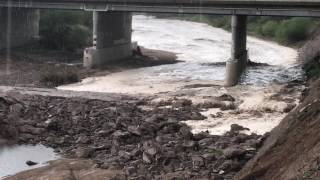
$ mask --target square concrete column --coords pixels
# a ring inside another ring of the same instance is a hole
[[[231,56],[230,60],[226,62],[226,78],[225,85],[228,86],[233,86],[237,84],[241,78],[242,75],[246,68],[246,66],[248,59],[247,46],[246,48],[247,38],[247,16],[243,15],[235,15],[233,16],[232,17],[232,39]]]
[[[39,34],[39,23],[40,15],[39,10],[34,9],[20,8],[0,8],[0,49],[16,47],[24,45],[29,43],[33,41],[38,38]]]
[[[85,49],[84,56],[84,66],[89,68],[98,66],[109,63],[109,62],[124,59],[130,57],[132,54],[132,46],[131,42],[132,26],[132,14],[129,12],[93,12],[93,47]]]

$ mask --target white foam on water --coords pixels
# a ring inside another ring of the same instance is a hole
[[[177,53],[178,59],[185,61],[181,63],[151,67],[140,68],[111,74],[106,76],[85,78],[82,82],[58,87],[58,89],[82,91],[106,92],[136,94],[140,93],[153,94],[168,92],[182,92],[185,85],[204,83],[222,85],[225,77],[225,66],[209,63],[225,62],[229,59],[231,51],[231,33],[221,29],[212,27],[207,24],[187,21],[170,19],[159,19],[152,16],[137,15],[133,17],[133,40],[138,42],[138,44],[147,48],[162,50]],[[296,64],[297,51],[293,49],[279,45],[273,42],[262,40],[248,36],[248,42],[249,58],[255,62],[266,63],[272,66],[267,66],[249,67],[242,85],[247,86],[260,88],[263,96],[263,88],[267,87],[269,83],[276,81],[279,82],[286,82],[300,76],[301,70]],[[260,118],[256,118],[244,113],[242,116],[233,116],[217,119],[209,118],[204,121],[189,121],[188,124],[193,128],[194,132],[198,132],[202,130],[208,130],[213,134],[220,134],[230,129],[230,124],[237,123],[248,127],[254,132],[261,134],[270,130],[279,123],[284,114],[280,113],[270,113]],[[197,94],[214,95],[225,93],[226,88],[218,87],[211,87],[209,88],[200,88]],[[249,106],[257,94],[250,94],[247,99],[241,99],[246,103],[242,107]],[[245,88],[238,90],[234,89],[228,91],[250,91],[255,88]],[[252,108],[260,105],[255,104]],[[265,100],[259,103],[264,104]],[[280,102],[279,106],[284,106]]]
[[[224,80],[225,74],[225,66],[220,66],[206,65],[207,63],[226,62],[230,56],[231,48],[231,36],[230,32],[201,23],[180,20],[164,19],[158,19],[152,16],[137,15],[133,17],[133,40],[138,42],[141,45],[148,48],[168,51],[177,53],[179,60],[186,61],[183,63],[142,68],[116,73],[106,76],[100,77],[86,78],[82,82],[70,85],[58,87],[60,89],[79,91],[114,92],[137,94],[137,92],[144,93],[155,93],[160,92],[173,91],[189,82],[210,81],[220,81]],[[256,62],[266,63],[275,66],[269,67],[255,68],[249,69],[245,83],[252,84],[265,84],[276,79],[283,79],[282,74],[296,74],[296,68],[290,69],[294,64],[297,54],[295,50],[272,42],[256,39],[258,38],[248,37],[248,46],[250,58]]]

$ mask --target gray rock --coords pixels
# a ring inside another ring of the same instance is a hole
[[[29,166],[33,166],[38,164],[39,163],[35,162],[29,160],[25,162],[27,163],[26,164]]]
[[[250,130],[250,129],[237,124],[233,124],[229,127],[231,128],[230,131],[233,132],[237,132],[245,130]]]
[[[192,162],[193,168],[197,168],[201,167],[205,165],[204,160],[201,156],[193,156],[192,158]]]
[[[240,147],[234,146],[230,147],[229,147],[224,150],[223,149],[223,153],[225,157],[230,159],[233,158],[237,158],[245,154],[246,152],[245,150]]]
[[[92,154],[94,151],[92,148],[86,147],[79,147],[75,150],[75,154],[77,158],[90,158]]]
[[[152,163],[152,158],[150,157],[151,156],[146,153],[144,151],[143,154],[142,158],[145,163],[150,164]]]

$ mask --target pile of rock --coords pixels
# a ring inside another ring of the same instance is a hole
[[[192,134],[189,127],[181,121],[192,119],[203,119],[200,109],[190,103],[182,102],[176,103],[174,107],[164,108],[155,108],[146,111],[138,106],[147,102],[128,102],[124,99],[114,102],[110,102],[75,98],[71,99],[54,97],[26,96],[18,102],[0,104],[5,109],[5,113],[0,112],[1,118],[0,126],[6,125],[12,114],[16,114],[15,119],[19,143],[41,143],[53,147],[56,151],[64,154],[68,157],[87,158],[93,159],[99,168],[120,169],[126,173],[128,179],[159,179],[165,178],[172,179],[176,178],[189,179],[201,178],[222,179],[232,179],[235,173],[239,171],[247,161],[253,157],[263,141],[263,137],[255,134],[248,135],[240,133],[244,128],[234,125],[231,131],[222,136],[215,136],[204,132],[197,134]],[[12,108],[17,110],[11,111]]]

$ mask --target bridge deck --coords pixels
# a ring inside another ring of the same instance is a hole
[[[69,9],[93,11],[121,11],[144,12],[176,13],[209,14],[217,14],[232,15],[236,14],[243,15],[257,15],[261,16],[265,15],[278,16],[297,16],[320,17],[320,0],[53,0],[0,0],[0,7],[6,7],[10,6],[14,7],[33,8]]]

